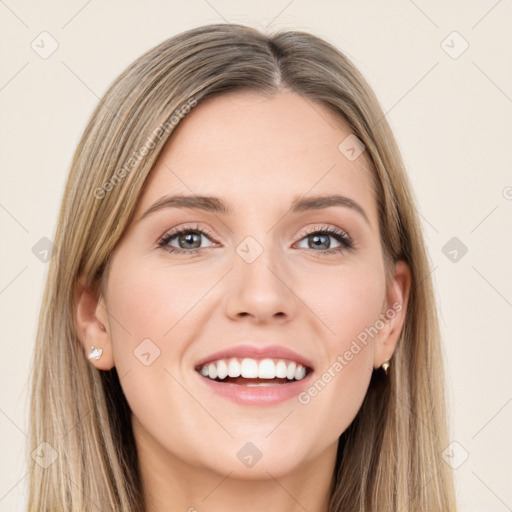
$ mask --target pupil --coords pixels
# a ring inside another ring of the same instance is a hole
[[[319,235],[317,234],[312,237],[314,241],[313,243],[315,247],[319,247],[321,245],[326,246],[328,246],[323,248],[328,248],[329,244],[329,237],[325,235]],[[323,243],[319,240],[322,238],[323,238],[327,241],[324,243]]]
[[[194,243],[194,237],[196,237],[196,242],[200,243],[200,235],[196,233],[189,233],[182,235],[180,238],[180,242],[184,240],[186,244],[187,243]]]

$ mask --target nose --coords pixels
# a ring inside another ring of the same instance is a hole
[[[293,279],[287,269],[283,259],[276,256],[269,250],[265,249],[254,261],[246,260],[237,253],[234,253],[234,264],[232,269],[226,277],[225,302],[226,315],[232,319],[239,319],[243,317],[248,317],[257,324],[268,322],[275,318],[280,323],[290,321],[296,314],[298,298],[294,289]]]

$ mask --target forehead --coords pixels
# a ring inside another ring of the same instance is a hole
[[[255,92],[238,91],[209,98],[195,106],[179,124],[153,168],[138,206],[137,217],[154,202],[166,194],[192,194],[222,197],[235,209],[271,209],[274,202],[280,209],[298,195],[343,194],[363,205],[373,226],[377,222],[369,167],[364,154],[351,162],[338,147],[353,132],[326,106],[291,92],[281,92],[269,98]]]

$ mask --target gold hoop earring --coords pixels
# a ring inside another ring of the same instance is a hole
[[[381,366],[384,370],[386,375],[388,374],[388,369],[390,365],[390,364],[389,360],[385,361]]]

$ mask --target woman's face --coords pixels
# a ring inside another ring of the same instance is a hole
[[[152,171],[133,220],[113,254],[104,296],[105,326],[111,342],[111,356],[133,414],[134,430],[139,449],[169,463],[178,461],[243,478],[277,476],[321,458],[333,462],[339,436],[353,420],[362,403],[374,369],[391,356],[397,339],[401,314],[386,293],[377,211],[365,158],[344,125],[323,106],[286,91],[270,99],[248,92],[237,92],[200,102],[181,122]],[[310,199],[338,195],[353,201],[324,207]],[[211,375],[243,371],[247,378],[212,381]],[[251,371],[287,374],[285,378],[255,380]],[[293,362],[307,364],[306,376],[294,373]],[[168,196],[188,196],[188,204],[166,202]],[[198,364],[206,363],[210,377],[201,374]],[[188,233],[172,236],[172,230],[189,229]],[[229,211],[216,207],[222,202]],[[223,358],[215,353],[228,351]]]

